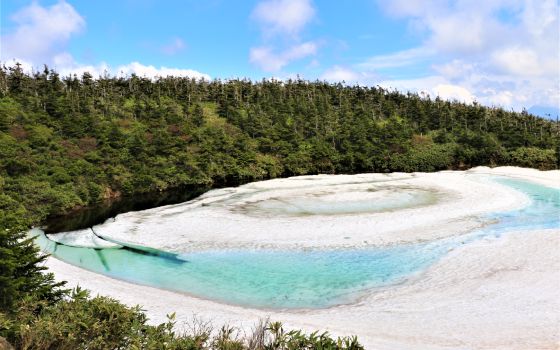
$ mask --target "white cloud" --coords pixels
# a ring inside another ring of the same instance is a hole
[[[320,78],[321,79],[330,82],[334,83],[345,82],[349,84],[372,85],[377,77],[373,73],[359,72],[349,67],[336,65],[331,67],[324,71]]]
[[[211,80],[210,75],[194,70],[190,69],[172,68],[163,66],[158,68],[152,65],[145,65],[138,62],[132,62],[128,64],[112,67],[104,62],[94,65],[86,65],[76,62],[70,54],[61,54],[54,57],[55,69],[61,76],[67,76],[75,74],[79,76],[86,72],[90,73],[94,77],[104,76],[106,74],[116,76],[129,76],[133,74],[143,77],[154,79],[160,77],[174,76],[175,77],[188,77],[198,79]],[[39,71],[41,67],[34,66],[31,62],[20,60],[11,60],[4,62],[8,68],[14,66],[18,62],[25,73],[31,73],[34,71]]]
[[[558,28],[558,22],[559,6],[557,1],[553,0],[541,0],[543,1],[536,0],[530,1],[528,0],[524,2],[524,10],[521,14],[521,19],[525,28],[529,31],[530,35],[534,37],[545,37],[548,35],[558,38],[559,33]]]
[[[85,25],[85,21],[76,11],[71,5],[62,0],[57,3],[49,7],[42,7],[38,3],[34,2],[30,5],[23,8],[10,17],[17,25],[16,29],[11,33],[1,36],[2,49],[0,55],[0,59],[7,60],[14,58],[27,61],[46,63],[51,63],[54,56],[65,52],[66,46],[70,38],[84,29]]]
[[[252,12],[252,18],[260,23],[266,35],[283,34],[296,35],[315,17],[315,10],[312,4],[311,0],[267,0],[259,3]]]
[[[515,47],[510,47],[502,50],[498,50],[492,53],[491,58],[496,67],[510,74],[517,76],[537,76],[547,74],[553,75],[558,73],[558,58],[554,59],[554,57],[541,57],[533,50],[529,48]]]
[[[13,32],[1,37],[2,50],[0,52],[0,60],[12,67],[18,61],[23,70],[30,73],[34,70],[39,70],[43,64],[48,64],[54,67],[58,73],[64,76],[89,72],[95,77],[107,74],[117,75],[121,74],[126,75],[134,74],[150,78],[173,76],[191,77],[197,79],[211,80],[209,75],[190,69],[162,67],[157,68],[152,65],[144,65],[138,62],[133,62],[113,68],[104,62],[92,65],[85,65],[76,61],[72,55],[66,51],[66,47],[71,37],[85,28],[86,23],[82,16],[69,4],[62,0],[49,7],[43,7],[34,2],[30,5],[21,9],[11,17],[17,26]],[[181,38],[174,38],[171,43],[162,47],[162,51],[169,54],[173,54],[185,48],[185,44]]]
[[[255,47],[250,49],[250,62],[260,67],[262,70],[271,72],[278,71],[291,62],[297,60],[310,56],[315,55],[318,45],[313,42],[306,42],[304,43],[298,44],[291,47],[280,53],[275,52],[271,47],[264,46],[262,47]]]
[[[425,5],[421,1],[417,1],[409,0],[411,1],[403,0],[398,0],[383,2],[385,1],[378,0],[378,5],[383,8],[386,13],[392,16],[399,17],[415,17],[420,15],[424,13]]]
[[[175,77],[187,77],[197,79],[212,80],[209,75],[195,70],[189,69],[173,68],[162,66],[158,68],[152,65],[145,65],[138,62],[132,62],[128,64],[118,66],[114,68],[104,62],[94,65],[85,65],[74,62],[71,56],[57,56],[54,61],[58,63],[55,68],[61,76],[76,75],[80,76],[87,71],[95,77],[103,76],[106,74],[117,76],[129,76],[133,74],[143,77],[154,79],[160,77],[174,76]],[[27,64],[22,68],[27,72],[31,71],[31,65]]]
[[[303,42],[300,38],[300,33],[304,28],[315,16],[315,10],[311,0],[264,0],[257,4],[251,15],[252,19],[260,23],[265,42],[263,45],[252,47],[249,52],[249,61],[261,69],[268,72],[278,72],[292,62],[308,57],[316,55],[319,45],[317,41],[307,41]],[[270,42],[274,39],[276,43]]]
[[[360,78],[360,74],[353,70],[349,68],[336,65],[326,70],[323,74],[322,74],[320,78],[327,81],[332,82],[343,82],[341,81],[350,82],[357,82]]]
[[[501,106],[518,110],[536,105],[560,106],[560,89],[559,22],[560,4],[555,0],[492,0],[480,1],[458,0],[395,0],[378,2],[389,15],[407,19],[411,29],[422,39],[422,44],[418,47],[388,55],[373,57],[355,66],[360,69],[381,71],[393,67],[409,67],[430,61],[434,63],[424,73],[427,77],[409,80],[388,80],[383,82],[401,90],[422,91],[467,101],[474,99],[485,104]],[[416,51],[427,55],[414,55]]]
[[[443,99],[452,100],[456,100],[467,103],[471,103],[475,101],[476,97],[468,90],[464,87],[450,84],[440,84],[432,88],[433,93]]]
[[[516,10],[522,0],[488,0],[484,1],[454,0],[436,0],[432,1],[414,0],[394,0],[392,1],[378,1],[381,7],[392,15],[403,18],[409,18],[411,28],[418,34],[426,36],[425,41],[426,45],[441,52],[459,52],[467,54],[483,50],[500,41],[507,34],[508,26],[500,21],[496,15],[500,10]]]
[[[12,67],[16,67],[18,64],[23,71],[24,72],[30,74],[32,74],[35,69],[36,69],[31,62],[18,58],[12,58],[14,59],[10,59],[3,62],[0,62],[8,68]]]
[[[464,61],[460,59],[454,59],[451,61],[443,64],[437,65],[432,66],[433,69],[444,77],[448,79],[459,79],[471,73],[476,69],[475,65]]]
[[[407,79],[385,80],[381,81],[375,84],[386,89],[395,89],[404,92],[414,92],[423,93],[431,95],[436,95],[431,88],[439,85],[449,83],[446,79],[440,76],[434,75],[425,77],[413,79]]]
[[[406,66],[415,64],[428,58],[433,55],[434,51],[424,47],[419,47],[384,55],[378,55],[370,57],[358,65],[359,68],[367,70],[374,70]]]
[[[453,52],[470,53],[486,49],[488,40],[485,36],[485,27],[483,23],[483,19],[478,17],[470,18],[472,17],[464,16],[452,16],[430,21],[428,24],[432,34],[428,42],[428,46],[433,47],[440,51],[447,52]]]
[[[177,37],[172,39],[170,43],[167,44],[162,46],[161,49],[162,52],[167,55],[174,55],[182,51],[186,48],[185,42],[180,38]]]
[[[471,103],[478,100],[477,99],[470,90],[462,86],[451,84],[446,79],[439,76],[430,76],[422,78],[405,80],[389,80],[378,83],[379,86],[390,90],[394,89],[405,92],[413,92],[434,98],[439,97],[442,99],[451,100],[455,100],[466,103]]]
[[[269,47],[254,47],[250,49],[250,62],[259,66],[262,70],[269,71],[277,71],[283,68],[288,62],[282,58],[277,54],[273,53],[273,49]]]
[[[115,73],[127,75],[133,74],[150,78],[173,76],[178,77],[189,77],[197,79],[202,79],[209,80],[212,78],[208,75],[194,70],[188,69],[169,68],[164,66],[157,68],[151,65],[144,65],[138,62],[133,62],[126,65],[122,65],[116,68]]]
[[[460,79],[451,80],[441,75],[434,75],[413,79],[405,79],[385,80],[376,84],[388,89],[396,89],[404,92],[408,91],[428,94],[433,97],[456,99],[463,102],[469,103],[474,100],[485,105],[512,108],[519,111],[524,108],[536,105],[543,106],[557,106],[554,101],[560,101],[560,92],[557,85],[550,79],[541,77],[530,80],[517,79],[501,75],[487,75],[477,70]]]
[[[492,105],[505,106],[509,106],[513,105],[516,99],[513,92],[509,91],[505,90],[507,91],[493,91],[487,100],[487,103],[491,103]],[[526,101],[525,97],[521,101]],[[519,99],[519,97],[524,97],[520,95],[517,99]]]
[[[88,72],[94,77],[99,77],[104,76],[107,74],[112,74],[110,66],[104,62],[102,62],[96,65],[83,65],[77,64],[65,66],[61,66],[55,67],[57,71],[63,76],[76,75],[80,77],[83,73]]]

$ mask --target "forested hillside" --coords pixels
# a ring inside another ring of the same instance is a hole
[[[45,67],[43,72],[27,75],[17,68],[3,68],[0,72],[0,187],[2,191],[0,202],[3,213],[16,212],[29,219],[28,224],[37,224],[48,214],[62,212],[110,197],[167,189],[186,184],[238,183],[274,177],[305,174],[404,171],[431,171],[462,168],[479,165],[516,165],[546,169],[558,167],[558,124],[526,113],[515,113],[501,109],[446,101],[381,89],[300,80],[251,82],[247,80],[207,81],[169,77],[154,81],[136,76],[126,78],[106,77],[95,79],[90,75],[62,77]]]

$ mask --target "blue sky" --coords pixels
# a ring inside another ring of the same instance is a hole
[[[169,0],[165,1],[147,0],[80,1],[65,0],[2,0],[1,5],[1,35],[0,60],[9,64],[18,59],[28,70],[46,63],[64,74],[89,71],[100,75],[105,69],[112,74],[137,74],[151,76],[172,74],[209,78],[226,78],[245,77],[257,80],[267,77],[282,79],[298,76],[305,78],[374,85],[426,93],[430,95],[516,109],[538,106],[556,109],[559,104],[559,6],[557,0],[395,0],[391,1],[359,0],[348,1],[322,0]]]

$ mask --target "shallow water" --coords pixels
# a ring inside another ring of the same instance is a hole
[[[107,218],[114,217],[119,214],[134,211],[138,211],[166,205],[170,205],[189,201],[210,190],[210,187],[202,185],[198,186],[192,185],[190,186],[183,186],[170,190],[139,194],[128,197],[124,197],[114,200],[108,200],[97,204],[90,207],[86,207],[61,216],[52,216],[46,219],[44,230],[47,233],[53,233],[85,229],[104,222]]]
[[[99,249],[70,247],[50,241],[42,234],[37,239],[38,244],[59,259],[80,267],[113,277],[133,282],[186,293],[200,297],[238,305],[266,308],[322,308],[355,301],[369,289],[398,283],[428,267],[446,254],[449,250],[474,240],[489,236],[497,236],[513,230],[538,229],[560,227],[560,191],[533,183],[507,178],[494,178],[493,180],[524,193],[532,200],[529,205],[519,210],[490,214],[488,218],[495,219],[497,223],[465,235],[419,244],[408,244],[385,248],[300,251],[265,250],[223,250],[196,252],[183,255],[176,255],[151,249],[147,251],[127,248]],[[367,205],[360,203],[360,208]]]

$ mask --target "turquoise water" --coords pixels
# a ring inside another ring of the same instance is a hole
[[[531,204],[520,210],[491,214],[488,218],[497,220],[497,223],[465,235],[421,244],[408,244],[387,248],[307,251],[249,250],[208,251],[191,253],[181,256],[155,251],[145,252],[133,249],[100,249],[68,247],[49,240],[43,235],[37,237],[38,244],[59,259],[83,268],[127,281],[186,293],[203,298],[245,306],[268,308],[321,308],[352,302],[369,289],[398,283],[430,266],[454,247],[488,236],[499,236],[510,230],[560,228],[560,191],[533,183],[506,178],[496,178],[495,181],[519,190],[531,198]]]

